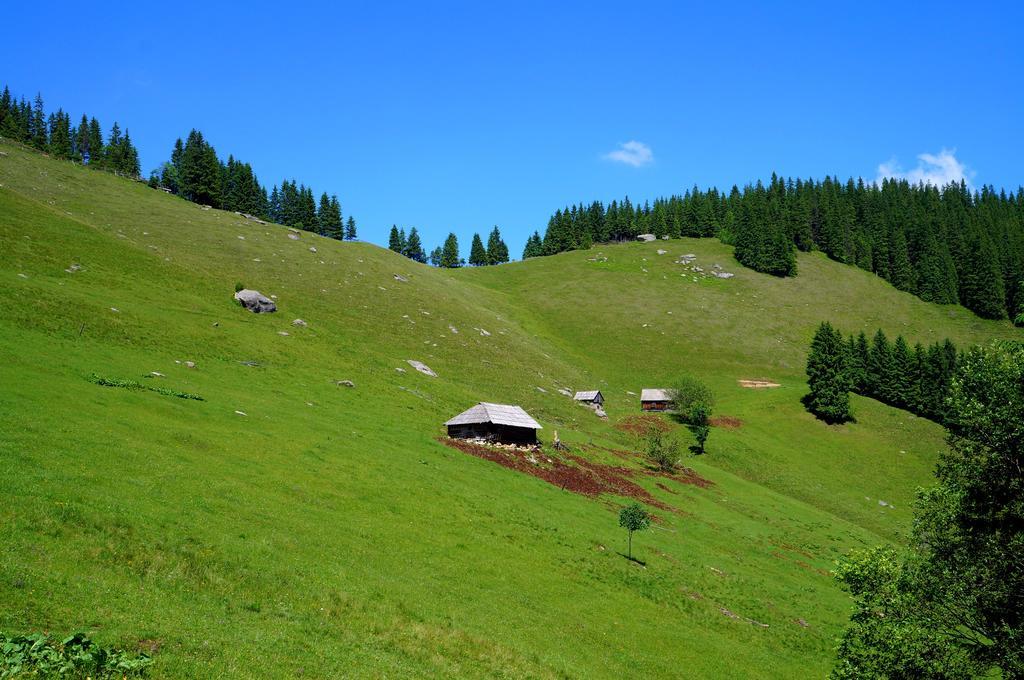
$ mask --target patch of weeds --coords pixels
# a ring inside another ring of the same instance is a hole
[[[84,633],[75,633],[59,641],[41,633],[10,636],[0,633],[0,678],[31,677],[77,677],[108,678],[141,677],[154,662],[147,653],[132,654],[123,650],[102,647],[93,642]]]
[[[145,385],[137,381],[129,379],[109,378],[92,373],[87,379],[92,383],[103,386],[118,387],[133,390],[145,390],[154,392],[162,395],[180,398],[201,401],[205,399],[200,395],[163,387]]]

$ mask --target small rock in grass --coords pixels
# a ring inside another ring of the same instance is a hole
[[[77,263],[74,263],[64,270],[68,273],[73,273],[77,272],[81,270],[81,265]]]
[[[437,377],[437,375],[430,367],[423,363],[419,361],[415,360],[407,360],[407,363],[418,371],[426,375],[433,377]]]
[[[156,377],[166,377],[161,373],[157,371],[152,371],[149,376]]]
[[[292,321],[292,325],[295,326],[302,327],[306,327],[309,325],[304,320],[300,318],[297,318]]]
[[[278,334],[281,336],[289,336],[289,333],[285,331],[278,331]]]
[[[312,246],[308,250],[312,253],[317,253],[317,251],[316,247]]]
[[[244,412],[239,410],[235,410],[234,413],[238,415],[245,416],[247,416],[247,413]]]
[[[291,233],[291,232],[287,234],[288,238],[292,240],[299,240],[300,236],[296,233]]]
[[[408,279],[405,277],[399,274],[394,274],[393,277],[395,280],[400,282],[407,283]]]
[[[196,364],[192,361],[185,361],[184,364],[187,368],[192,369],[196,368]]]
[[[336,381],[336,385],[341,386],[349,387],[350,388],[354,388],[355,386],[354,382],[350,380],[340,380]]]

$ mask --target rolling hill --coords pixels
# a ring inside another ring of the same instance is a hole
[[[0,143],[0,386],[0,496],[0,632],[84,630],[104,644],[155,651],[154,677],[672,677],[821,677],[832,665],[834,642],[849,614],[848,599],[827,574],[835,558],[852,547],[901,540],[908,530],[915,487],[927,483],[944,440],[937,424],[856,396],[854,424],[827,427],[802,410],[807,342],[822,319],[847,332],[878,329],[928,343],[948,336],[960,346],[1018,334],[1009,323],[981,320],[962,308],[931,305],[819,254],[799,254],[800,277],[781,280],[740,268],[725,245],[711,239],[622,244],[476,270],[436,270],[366,243],[341,243],[191,204],[138,184]],[[669,478],[647,471],[627,430],[641,387],[663,386],[685,371],[710,384],[725,422],[711,433],[707,455],[685,459],[692,471]],[[542,424],[545,442],[557,431],[570,452],[544,451],[551,461],[605,484],[605,494],[554,483],[444,445],[442,422],[480,400],[520,404]],[[658,520],[633,541],[640,565],[622,558],[626,542],[615,513],[631,496],[644,500]],[[237,282],[277,298],[278,314],[253,316],[231,299]],[[609,418],[601,421],[558,389],[602,389]],[[127,389],[96,384],[96,376],[160,389]],[[746,389],[742,379],[773,380],[778,389]],[[707,276],[715,263],[736,275],[728,280]],[[424,361],[438,376],[417,373],[407,360]],[[675,261],[690,253],[703,273]]]

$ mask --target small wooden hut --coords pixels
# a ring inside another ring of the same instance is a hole
[[[574,400],[592,407],[593,408],[599,408],[603,406],[604,400],[602,393],[598,390],[594,390],[592,391],[577,391],[574,396]]]
[[[503,443],[522,444],[537,444],[537,433],[542,427],[519,406],[488,403],[481,402],[451,419],[445,423],[449,437],[464,439],[484,439]]]
[[[662,412],[671,410],[673,407],[673,400],[669,390],[658,388],[644,388],[641,392],[641,407],[644,412]]]

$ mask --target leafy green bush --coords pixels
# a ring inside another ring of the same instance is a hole
[[[154,661],[146,653],[132,654],[123,650],[104,648],[94,643],[82,633],[75,633],[60,641],[40,633],[35,634],[10,636],[0,633],[0,678],[32,677],[115,678],[143,676]]]
[[[148,390],[162,395],[193,400],[204,401],[202,396],[194,393],[190,393],[169,388],[154,386],[149,386],[134,380],[129,379],[107,378],[93,373],[88,378],[89,381],[102,386],[118,387],[135,390]]]
[[[236,293],[244,289],[245,288],[244,284],[240,282],[236,282],[235,287],[235,291]]]

